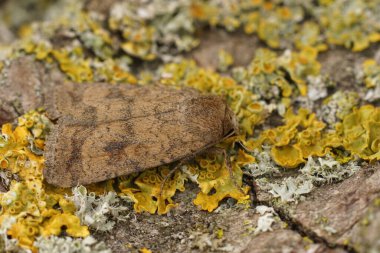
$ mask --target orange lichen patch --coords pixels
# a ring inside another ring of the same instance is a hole
[[[105,192],[114,191],[115,191],[115,187],[114,186],[116,179],[111,179],[109,180],[108,180],[92,184],[88,185],[86,185],[86,190],[87,188],[88,192],[92,192],[96,194],[97,196],[100,195],[104,194]]]
[[[86,59],[80,57],[76,57],[75,54],[70,53],[65,50],[53,50],[52,54],[56,61],[57,60],[62,71],[67,74],[70,79],[77,82],[92,81],[93,77],[93,72],[90,66],[90,61]],[[81,55],[80,49],[79,56]]]
[[[157,57],[153,54],[151,53],[149,53],[151,49],[152,45],[148,43],[142,43],[136,44],[132,42],[129,41],[122,44],[121,47],[125,52],[133,56],[138,56],[140,57],[144,60],[153,60]]]
[[[242,171],[236,162],[232,163],[232,178],[229,171],[223,162],[219,161],[218,157],[214,156],[215,157],[207,157],[207,159],[197,158],[198,163],[200,167],[199,171],[198,182],[201,191],[193,202],[203,210],[207,210],[210,212],[217,208],[220,201],[227,197],[231,197],[241,202],[248,199],[250,195],[247,195],[249,188],[248,186],[242,187]],[[240,165],[244,166],[248,163],[253,161],[254,157],[247,160],[248,156],[244,156],[244,161],[240,160]],[[238,158],[240,158],[238,154]]]
[[[316,48],[310,47],[304,47],[299,53],[291,52],[289,51],[282,56],[279,60],[279,65],[285,69],[290,75],[292,79],[297,85],[301,95],[304,96],[307,94],[307,90],[306,79],[308,75],[315,76],[320,73],[321,64],[317,61],[318,51]]]
[[[70,15],[70,20],[64,17],[58,18],[50,24],[48,28],[40,24],[34,27],[28,26],[29,32],[26,38],[22,41],[20,49],[29,54],[33,54],[37,60],[41,60],[50,63],[56,61],[59,65],[60,69],[72,80],[77,82],[94,81],[123,82],[136,83],[136,79],[128,70],[128,66],[132,61],[128,56],[124,55],[112,58],[112,55],[119,50],[119,43],[117,49],[114,48],[114,40],[111,35],[111,30],[103,28],[103,22],[87,13],[79,11],[79,9]],[[76,34],[75,38],[79,38],[81,43],[76,39],[71,40],[72,36],[63,45],[55,43],[48,35],[62,33],[65,29],[70,30],[70,34]],[[141,36],[132,37],[140,42],[131,46],[141,51],[146,43]],[[32,36],[35,31],[40,29],[49,29],[37,42]],[[128,48],[128,42],[120,43],[122,48]],[[131,49],[131,54],[134,55],[135,51]],[[90,50],[92,55],[87,54]],[[74,12],[71,8],[70,12]],[[137,31],[140,28],[136,27]],[[123,68],[118,67],[123,65]]]
[[[341,45],[350,48],[354,51],[361,51],[368,47],[371,43],[379,41],[380,39],[378,27],[378,22],[374,22],[373,18],[379,10],[378,3],[375,1],[367,1],[357,0],[349,1],[339,0],[337,1],[327,1],[317,14],[317,18],[320,24],[324,29],[327,40],[330,44]]]
[[[72,214],[76,212],[76,208],[75,204],[71,201],[70,201],[65,198],[59,198],[58,201],[58,203],[63,212],[64,213],[68,214]]]
[[[232,55],[228,52],[223,49],[218,51],[218,69],[221,71],[226,71],[229,67],[233,65],[234,61],[234,59]]]
[[[239,83],[246,87],[259,97],[259,99],[267,101],[271,103],[275,102],[278,108],[283,107],[288,108],[293,100],[299,95],[304,96],[307,94],[307,78],[318,76],[319,74],[320,65],[316,59],[318,51],[316,48],[304,47],[301,52],[297,52],[286,51],[280,56],[275,52],[268,49],[262,48],[255,51],[255,57],[246,68],[238,67],[233,69],[233,78]]]
[[[362,66],[365,77],[364,81],[367,88],[372,88],[378,86],[380,82],[380,65],[378,65],[376,61],[372,59],[370,59],[363,62]]]
[[[323,142],[321,133],[319,129],[311,128],[309,128],[299,133],[297,137],[299,145],[298,145],[300,150],[302,150],[303,157],[308,157],[313,155],[318,156],[324,156],[326,153],[326,148],[322,145],[320,144]]]
[[[363,81],[366,86],[367,90],[365,95],[364,100],[372,102],[380,99],[380,64],[376,64],[378,63],[373,59],[369,59],[369,60],[364,61],[362,65],[363,77]]]
[[[128,54],[142,59],[148,61],[155,59],[156,55],[154,41],[154,37],[156,32],[154,27],[148,24],[142,19],[138,20],[131,17],[126,16],[122,18],[118,17],[111,16],[108,22],[111,30],[116,31],[120,31],[122,35],[125,40],[121,45],[121,49]]]
[[[74,237],[86,237],[89,235],[89,231],[87,227],[88,226],[81,226],[80,223],[80,219],[74,215],[73,214],[61,213],[63,214],[58,214],[53,216],[45,222],[44,222],[43,226],[42,235],[44,236],[55,235],[59,235],[61,234],[63,230],[62,228],[64,227],[67,234]]]
[[[195,18],[201,20],[206,20],[208,16],[206,14],[207,10],[205,10],[205,5],[204,5],[200,2],[193,2],[190,6],[190,14]]]
[[[319,1],[302,6],[293,2],[279,1],[274,2],[266,1],[229,1],[225,3],[218,1],[199,1],[192,1],[190,12],[195,20],[206,22],[213,26],[219,25],[230,31],[236,30],[242,26],[247,34],[252,34],[254,33],[270,47],[275,48],[291,48],[293,43],[299,49],[310,46],[318,48],[319,51],[326,50],[327,46],[325,42],[335,45],[340,45],[350,48],[354,51],[360,51],[368,47],[371,43],[378,42],[380,38],[378,27],[378,23],[374,18],[379,9],[377,2],[373,1],[353,0],[348,2],[344,0],[330,1]]]
[[[25,147],[29,144],[28,139],[32,136],[29,132],[26,127],[22,127],[18,126],[13,132],[11,124],[4,124],[2,128],[2,136],[0,136],[0,155],[1,167],[4,169],[9,169],[13,173],[18,173],[24,166],[31,167],[36,161],[37,163],[40,161],[32,158],[35,158]],[[31,155],[31,160],[26,164],[27,155]]]
[[[37,250],[33,247],[34,237],[38,235],[39,233],[39,229],[40,229],[38,225],[32,224],[34,223],[32,219],[23,219],[25,220],[20,220],[12,225],[12,226],[8,231],[8,235],[18,240],[20,245],[31,249],[35,252]]]
[[[260,39],[264,40],[270,47],[276,48],[283,47],[283,41],[287,39],[287,35],[290,35],[290,33],[294,33],[294,31],[299,29],[299,23],[293,18],[300,17],[304,15],[302,9],[295,5],[293,6],[278,6],[277,4],[269,3],[263,3],[258,9],[260,14],[260,18],[255,20],[249,20],[246,25],[252,25],[252,21],[257,23],[257,33]]]
[[[50,44],[41,42],[42,43],[35,43],[31,41],[28,41],[22,45],[22,49],[29,54],[34,54],[37,60],[43,60],[50,63],[52,60],[56,60],[59,65],[60,69],[72,80],[77,82],[92,81],[93,77],[93,72],[91,68],[89,59],[84,59],[83,49],[81,47],[77,47],[69,51],[65,49],[53,50]]]
[[[354,110],[352,113],[343,118],[343,122],[337,125],[337,131],[342,135],[343,141],[343,146],[354,155],[356,155],[363,159],[368,160],[380,160],[380,109],[375,107],[371,105],[366,105]]]
[[[305,162],[303,158],[303,153],[301,149],[296,145],[286,145],[284,146],[273,146],[271,150],[272,157],[275,162],[283,167],[288,168],[294,168]]]
[[[239,149],[237,154],[234,158],[235,163],[240,167],[244,167],[245,165],[250,164],[256,162],[256,161],[255,157],[247,153],[240,149]]]
[[[219,202],[225,198],[230,197],[234,198],[240,202],[247,200],[249,196],[247,194],[249,187],[242,187],[242,172],[240,168],[248,164],[255,162],[255,158],[240,149],[231,161],[233,170],[232,179],[228,169],[223,163],[223,155],[218,155],[210,154],[206,156],[196,156],[196,164],[191,164],[185,165],[190,176],[197,181],[201,191],[193,202],[204,210],[211,211],[218,207]],[[168,180],[160,195],[160,190],[163,179],[167,176],[170,171],[168,167],[164,166],[160,168],[146,171],[142,173],[119,178],[119,187],[123,195],[128,196],[135,203],[134,206],[135,211],[140,212],[145,211],[151,213],[165,214],[172,208],[178,205],[171,200],[177,190],[184,191],[184,183],[187,178],[185,174],[180,171],[176,171],[173,178]],[[236,138],[231,138],[231,140],[221,145],[225,148],[229,148]]]
[[[12,125],[8,123],[9,124],[4,124],[2,127],[2,132],[4,144],[1,148],[7,148],[8,150],[12,149],[16,149],[23,148],[28,142],[28,136],[30,135],[26,127],[18,127],[17,126],[15,130],[12,130]]]
[[[141,253],[152,253],[152,251],[146,248],[143,248],[138,251]]]
[[[50,55],[52,51],[52,47],[51,44],[45,41],[44,41],[37,43],[34,42],[30,40],[25,40],[21,46],[21,47],[26,53],[31,54],[35,54],[36,59],[39,60],[44,60],[51,61],[51,59]]]
[[[303,24],[299,32],[295,34],[295,36],[294,43],[297,48],[300,49],[306,48],[312,46],[320,51],[324,51],[327,49],[327,45],[323,43],[320,34],[320,28],[317,23],[312,21],[308,21]]]
[[[33,245],[34,240],[41,235],[61,234],[63,225],[67,227],[67,232],[74,236],[84,236],[88,235],[87,227],[78,226],[79,219],[74,215],[75,209],[73,203],[64,199],[64,192],[58,193],[44,186],[42,176],[43,163],[44,161],[41,150],[44,146],[44,139],[49,127],[48,119],[36,111],[31,111],[18,119],[19,124],[14,130],[10,124],[4,124],[2,128],[2,134],[0,144],[0,164],[2,168],[18,175],[19,181],[12,181],[8,192],[4,193],[0,193],[0,202],[2,209],[0,217],[0,224],[5,219],[12,217],[16,218],[16,222],[12,226],[7,232],[9,236],[18,240],[20,246],[36,251]]]
[[[40,235],[48,236],[53,234],[58,235],[63,231],[61,226],[67,226],[67,232],[72,236],[87,236],[88,232],[87,227],[79,226],[79,219],[74,214],[75,210],[72,203],[65,200],[63,195],[60,196],[48,194],[42,189],[40,182],[12,182],[9,192],[2,194],[1,199],[2,213],[0,217],[0,222],[6,219],[10,216],[16,217],[17,222],[13,224],[7,234],[13,238],[18,239],[20,246],[34,250],[33,243],[36,237]],[[59,206],[61,209],[54,208]]]
[[[335,133],[322,132],[326,125],[324,123],[316,119],[315,114],[311,114],[305,109],[301,108],[296,115],[290,108],[286,113],[284,120],[285,124],[276,128],[264,130],[256,141],[251,140],[242,143],[250,149],[261,148],[262,145],[266,144],[272,145],[271,154],[274,161],[279,165],[285,168],[294,168],[305,162],[305,159],[311,156],[324,156],[332,148],[342,146],[341,138]]]
[[[177,170],[172,178],[167,180],[161,191],[161,186],[164,179],[170,172],[169,168],[165,166],[161,167],[162,168],[145,171],[137,176],[135,175],[120,178],[119,187],[123,195],[129,196],[135,204],[134,205],[135,211],[139,212],[146,211],[153,214],[157,211],[160,214],[164,214],[177,205],[171,199],[175,194],[177,190],[181,191],[185,191],[184,185],[186,177],[181,171]]]
[[[255,57],[250,64],[250,72],[255,75],[257,75],[261,73],[270,74],[274,72],[277,68],[278,66],[276,53],[270,50],[266,49],[260,49],[256,52]]]
[[[105,64],[100,64],[100,67],[95,70],[96,74],[100,79],[100,80],[112,83],[126,82],[130,84],[134,84],[138,83],[136,77],[127,71],[118,66],[116,62],[115,63],[112,59],[108,59],[103,63]]]
[[[244,15],[242,20],[244,24],[244,32],[248,34],[251,34],[257,32],[259,20],[260,17],[259,12],[255,11],[253,11],[249,13],[245,15]]]

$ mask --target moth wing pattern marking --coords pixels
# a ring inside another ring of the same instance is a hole
[[[227,132],[231,130],[233,124],[226,124],[226,115],[227,105],[222,98],[212,95],[203,95],[192,89],[177,90],[169,87],[156,85],[148,86],[112,85],[104,83],[86,84],[65,83],[56,87],[53,96],[54,110],[53,115],[58,116],[57,123],[47,139],[45,155],[46,162],[44,176],[47,182],[62,187],[70,187],[79,184],[88,184],[144,170],[173,162],[187,157],[211,145],[219,142]]]

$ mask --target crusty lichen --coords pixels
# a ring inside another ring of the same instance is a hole
[[[357,93],[353,91],[343,91],[339,90],[333,94],[325,99],[324,99],[320,108],[318,108],[316,113],[320,119],[327,123],[327,127],[334,128],[336,123],[342,121],[344,117],[350,113],[354,107],[358,105],[359,101],[359,97]]]
[[[120,199],[115,192],[111,191],[102,195],[98,196],[93,192],[88,193],[87,189],[83,186],[79,186],[72,189],[73,195],[71,196],[67,196],[66,198],[74,203],[76,207],[75,215],[79,217],[82,223],[96,230],[101,231],[111,231],[115,224],[117,219],[121,219],[122,215],[120,214],[124,212],[129,208],[120,204]]]
[[[27,114],[19,119],[19,125],[14,130],[10,124],[3,125],[2,130],[0,151],[2,170],[7,170],[14,174],[17,174],[20,181],[12,180],[7,193],[1,193],[1,200],[2,212],[0,218],[0,223],[8,219],[15,218],[15,221],[6,233],[12,238],[18,240],[20,246],[36,251],[36,249],[33,245],[35,238],[40,235],[46,236],[53,235],[59,235],[63,231],[61,227],[66,227],[66,233],[74,237],[84,237],[90,235],[86,226],[81,226],[79,218],[74,215],[75,208],[73,204],[64,200],[63,194],[58,194],[49,190],[42,181],[43,158],[41,153],[37,151],[33,152],[34,149],[43,150],[44,146],[44,138],[49,124],[43,123],[46,119],[37,112],[32,112]]]
[[[343,140],[343,144],[346,149],[351,152],[352,155],[356,155],[363,159],[372,161],[373,160],[380,160],[380,108],[377,108],[372,105],[366,105],[356,109],[350,114],[344,117],[343,122],[337,125],[337,130],[342,136]]]
[[[15,252],[26,253],[31,252],[19,246],[19,244],[18,240],[13,238],[9,238],[7,232],[16,221],[16,217],[8,217],[10,218],[4,220],[1,225],[0,228],[0,251],[3,252]]]
[[[271,145],[271,156],[276,163],[282,167],[287,168],[295,168],[305,162],[305,158],[312,156],[323,156],[333,147],[337,147],[341,145],[341,141],[336,134],[322,131],[325,127],[325,124],[316,118],[315,114],[308,112],[306,109],[300,108],[298,114],[294,114],[290,108],[283,119],[285,124],[276,128],[263,131],[258,139],[253,143],[252,150],[256,148],[261,149],[263,144],[267,145]]]
[[[228,52],[227,52],[224,50],[220,50],[218,53],[218,70],[222,72],[223,72],[227,71],[229,67],[231,67],[234,62],[233,56]]]
[[[268,105],[274,105],[276,110],[282,115],[289,106],[293,103],[296,98],[306,96],[308,93],[307,83],[320,75],[320,63],[317,61],[318,49],[310,47],[305,47],[299,52],[293,52],[288,50],[279,56],[273,51],[261,48],[255,52],[255,57],[247,68],[237,67],[232,70],[232,75],[236,82],[246,87],[259,97],[260,100],[264,100]]]
[[[247,34],[255,34],[271,48],[289,48],[293,45],[299,49],[312,46],[316,48],[320,51],[326,50],[328,45],[341,45],[356,51],[360,51],[368,48],[370,44],[380,41],[379,27],[379,23],[376,18],[379,8],[378,4],[374,1],[367,2],[363,0],[347,1],[348,0],[328,1],[304,1],[300,2],[294,1],[264,1],[260,0],[256,1],[232,0],[221,2],[216,0],[210,1],[203,1],[199,0],[193,2],[191,11],[194,18],[203,22],[207,22],[213,26],[219,25],[224,27],[231,32],[242,27]],[[303,22],[306,18],[308,22]]]
[[[336,1],[325,1],[321,8],[317,8],[314,12],[317,19],[324,28],[326,37],[329,44],[345,46],[345,47],[350,48],[354,51],[360,51],[369,47],[369,44],[380,41],[379,24],[379,20],[375,17],[379,10],[379,5],[374,1],[352,0],[354,1],[340,0]]]
[[[254,161],[254,158],[246,155],[241,150],[241,156],[245,156],[245,158],[239,157],[239,153],[235,158],[235,160],[232,164],[232,175],[225,164],[220,162],[216,156],[199,159],[198,157],[198,163],[200,168],[197,180],[201,191],[194,200],[194,204],[201,207],[204,210],[212,211],[218,207],[220,201],[227,197],[231,197],[241,202],[250,198],[247,194],[249,187],[247,186],[242,187],[242,170],[239,168]]]
[[[370,59],[363,62],[362,67],[363,72],[362,75],[363,83],[364,83],[367,90],[364,96],[364,100],[366,100],[370,102],[372,102],[376,101],[380,99],[380,64],[377,64],[375,60],[371,59]]]
[[[255,211],[260,214],[260,216],[257,223],[257,226],[254,231],[254,235],[258,235],[259,233],[271,231],[273,230],[272,227],[273,223],[275,223],[275,219],[276,214],[273,208],[271,207],[260,205],[255,208]]]
[[[291,177],[287,177],[279,182],[271,182],[268,177],[259,179],[258,183],[261,189],[272,194],[274,198],[278,198],[283,202],[297,202],[305,195],[311,192],[316,188],[324,184],[329,184],[339,182],[355,174],[360,168],[355,160],[343,164],[337,160],[328,155],[327,156],[315,158],[311,157],[308,158],[306,164],[301,167],[297,176]]]
[[[135,211],[140,212],[145,211],[151,213],[165,214],[173,207],[177,206],[172,199],[178,189],[180,192],[185,190],[184,184],[187,177],[179,169],[175,172],[174,176],[163,185],[162,184],[166,176],[168,176],[170,171],[167,166],[160,167],[162,168],[152,170],[148,170],[139,174],[133,174],[119,179],[119,187],[123,195],[128,196],[134,203],[134,207]]]
[[[93,237],[89,236],[83,239],[78,238],[74,239],[70,237],[63,237],[51,236],[49,237],[40,237],[35,241],[34,246],[37,247],[40,253],[62,252],[63,253],[111,253],[111,250],[107,248],[104,242],[99,242],[95,239]]]

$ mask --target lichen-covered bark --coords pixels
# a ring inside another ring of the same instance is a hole
[[[370,57],[374,62],[365,66],[376,65],[380,58],[376,19],[371,19],[378,6],[360,5],[366,1],[304,1],[301,6],[295,6],[285,1],[280,5],[270,4],[244,9],[237,5],[218,5],[218,1],[209,1],[210,6],[202,5],[198,0],[189,5],[180,0],[157,14],[154,10],[139,9],[138,1],[128,2],[135,7],[133,14],[118,12],[128,5],[115,6],[119,1],[86,1],[82,9],[97,14],[92,16],[73,15],[75,22],[51,23],[54,33],[41,29],[48,34],[27,42],[16,52],[33,56],[7,59],[0,76],[0,123],[15,122],[17,117],[46,103],[53,96],[50,88],[68,78],[77,82],[100,81],[137,83],[150,83],[161,79],[169,85],[194,87],[224,95],[232,90],[226,97],[238,115],[241,126],[251,139],[240,138],[239,151],[255,145],[258,135],[269,128],[278,138],[260,151],[245,150],[250,156],[238,151],[236,146],[231,158],[236,164],[244,162],[244,185],[251,186],[251,199],[240,205],[232,199],[210,201],[216,190],[220,190],[226,182],[223,177],[201,182],[208,192],[204,192],[188,182],[184,186],[185,174],[174,179],[174,190],[186,190],[165,201],[164,208],[157,208],[160,215],[135,212],[144,210],[153,213],[157,211],[156,198],[150,193],[160,188],[156,185],[142,184],[147,189],[137,188],[132,183],[140,183],[151,176],[158,178],[163,175],[153,170],[144,177],[120,180],[125,187],[121,190],[134,197],[135,205],[123,203],[128,209],[110,232],[90,231],[98,240],[103,241],[115,252],[138,252],[145,248],[158,252],[375,252],[380,251],[380,208],[380,164],[375,161],[364,162],[350,155],[349,151],[365,159],[379,151],[379,142],[376,122],[371,122],[371,128],[359,128],[354,134],[339,132],[346,137],[338,147],[332,140],[328,147],[332,153],[318,163],[318,159],[326,150],[311,141],[321,132],[332,139],[330,133],[336,130],[334,123],[339,123],[356,108],[369,103],[379,107],[379,100],[367,101],[365,93],[371,90],[376,92],[377,69],[366,71],[364,64]],[[39,117],[32,113],[23,118],[19,129],[13,133],[10,124],[3,127],[3,135],[11,136],[22,151],[43,166],[42,156],[38,156],[44,145],[42,139],[30,139],[27,128],[37,136],[41,128],[26,126],[31,117]],[[59,214],[38,227],[45,233],[61,234],[61,224],[68,224],[87,233],[87,228],[79,225],[79,218],[74,215],[75,210],[59,192],[60,199],[48,209]],[[96,157],[90,150],[97,142],[86,143],[87,130],[92,128],[86,126],[86,131],[64,130],[64,137],[77,134],[75,139],[65,138],[57,155],[69,152],[73,159],[80,150],[70,147],[87,145],[87,157]],[[73,113],[67,125],[83,121],[85,126],[95,125],[89,110],[62,103],[60,107]],[[314,166],[331,171],[326,174],[305,174],[302,170],[309,158],[300,156],[303,150],[288,147],[302,142],[314,156]],[[287,113],[289,119],[301,119],[302,123],[288,133],[284,123],[286,110],[289,106],[300,113],[304,107],[317,114],[307,113],[303,116]],[[13,19],[12,31],[0,25],[0,43],[4,44],[14,40],[13,30],[25,21]],[[26,239],[31,248],[34,240],[17,233],[25,228],[20,220],[7,235]],[[126,148],[119,142],[105,143],[104,149],[117,159],[119,149]],[[1,168],[23,161],[2,151]],[[318,131],[300,134],[307,122],[319,124]],[[198,209],[192,201],[201,195],[203,201],[200,206],[216,210],[211,213]],[[277,147],[289,137],[287,149],[276,158]],[[279,168],[279,164],[287,164],[293,153],[296,158],[290,169]],[[175,64],[179,55],[195,60],[200,67],[189,61]],[[112,189],[118,182],[107,182],[96,190]],[[365,126],[375,115],[359,117]],[[36,196],[33,201],[46,200],[49,193]],[[137,193],[147,201],[136,205]],[[190,179],[197,181],[196,177],[184,168]],[[166,27],[172,18],[178,26]],[[64,179],[66,170],[54,175]],[[106,173],[107,166],[103,164],[98,171]],[[51,189],[39,178],[38,185]],[[113,101],[108,108],[119,106],[118,101]],[[51,159],[47,166],[59,168]],[[154,137],[146,135],[143,139],[146,143]],[[4,206],[3,211],[7,213],[15,210]],[[334,174],[334,168],[347,171]],[[344,16],[334,10],[348,11]],[[349,159],[356,160],[357,164],[346,163]],[[143,130],[148,132],[149,124],[144,124]],[[46,147],[52,152],[55,143]],[[119,158],[112,166],[117,170]],[[249,198],[243,193],[239,201]],[[223,192],[223,197],[230,196],[231,192]],[[1,140],[8,145],[9,137]],[[145,109],[133,105],[139,112]],[[46,108],[51,112],[54,103]],[[203,169],[211,165],[205,158],[206,164]],[[128,153],[140,151],[132,148]],[[117,138],[111,133],[107,138]],[[163,67],[156,71],[157,64]],[[25,17],[32,21],[36,17]],[[64,223],[71,219],[76,222]],[[355,13],[363,13],[359,18]],[[149,203],[154,203],[148,211]]]

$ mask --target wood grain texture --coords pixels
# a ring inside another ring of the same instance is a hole
[[[44,170],[44,177],[48,183],[63,187],[70,187],[79,184],[88,184],[144,170],[183,159],[201,151],[221,141],[223,137],[237,129],[236,118],[221,97],[210,95],[203,95],[192,89],[178,90],[163,86],[143,86],[113,85],[101,83],[91,84],[79,84],[67,83],[57,87],[50,98],[49,113],[50,118],[57,118],[57,123],[48,138],[45,150],[46,166]]]

